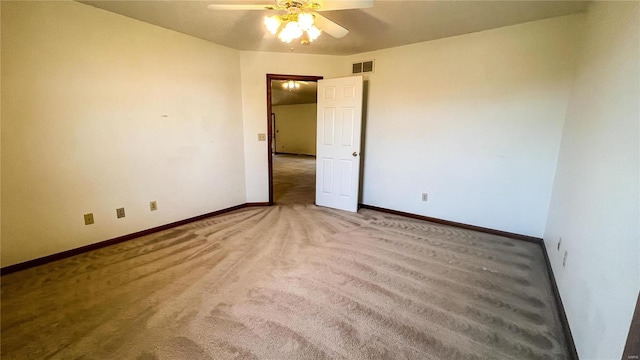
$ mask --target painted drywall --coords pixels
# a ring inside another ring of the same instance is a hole
[[[243,121],[246,185],[246,196],[248,202],[267,202],[269,190],[268,185],[268,150],[266,141],[258,141],[258,134],[267,132],[269,117],[267,113],[266,92],[266,74],[304,75],[321,76],[329,78],[344,76],[344,58],[339,56],[313,55],[286,53],[248,52],[243,51],[240,56],[241,60]]]
[[[311,104],[302,104],[273,106],[272,111],[276,117],[276,152],[283,153],[309,155],[315,155],[316,151],[317,103]]]
[[[353,62],[375,59],[375,73],[367,75],[368,91],[362,199],[365,204],[536,237],[543,237],[560,140],[574,66],[576,41],[579,35],[582,14],[539,21],[348,57],[344,68],[349,71]],[[428,193],[428,202],[422,202],[422,193]]]
[[[569,103],[562,139],[547,226],[544,239],[579,355],[581,359],[621,359],[640,285],[640,158],[639,154],[640,130],[640,11],[638,2],[594,2],[587,12],[585,24],[585,38]],[[565,250],[567,254],[566,265],[562,266]],[[562,240],[559,251],[557,247],[560,236]]]
[[[240,63],[240,55],[237,51],[75,2],[2,2],[2,101],[2,266],[9,265],[222,209],[245,202]],[[95,225],[84,226],[83,213],[94,213]],[[116,219],[117,207],[126,207],[126,218]],[[158,210],[151,213],[148,203],[157,200]]]

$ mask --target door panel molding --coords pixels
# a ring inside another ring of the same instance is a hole
[[[347,211],[356,212],[359,198],[361,167],[361,158],[364,94],[364,81],[362,76],[346,77],[322,80],[318,81],[318,102],[316,154],[318,159],[322,159],[322,163],[316,163],[316,205],[328,207]]]

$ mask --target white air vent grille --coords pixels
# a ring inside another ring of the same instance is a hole
[[[374,71],[374,62],[375,61],[371,60],[369,61],[365,61],[357,63],[352,64],[352,74],[369,73],[373,73]]]

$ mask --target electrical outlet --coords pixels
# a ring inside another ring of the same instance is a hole
[[[266,134],[264,133],[258,133],[258,141],[266,141]]]
[[[157,210],[157,202],[155,201],[151,201],[150,204],[150,211],[154,211]]]
[[[428,199],[428,193],[422,193],[422,201],[425,201],[425,203]]]
[[[117,208],[116,210],[117,218],[124,218],[125,216],[125,209],[123,208]]]
[[[565,251],[563,259],[562,266],[565,267],[568,254],[568,251]]]
[[[557,251],[559,251],[561,244],[562,240],[562,236],[561,238],[560,236],[557,244]]]
[[[93,213],[87,213],[89,214],[84,214],[84,221],[85,225],[87,225],[94,224],[94,220]]]

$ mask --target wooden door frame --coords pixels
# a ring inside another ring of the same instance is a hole
[[[272,134],[272,144],[270,150],[272,154],[272,155],[276,153],[277,147],[277,143],[275,134]],[[271,124],[272,128],[276,128],[276,114],[272,112],[271,115]]]
[[[274,205],[273,194],[273,164],[272,143],[273,133],[271,116],[272,112],[272,97],[271,84],[272,80],[282,80],[305,81],[316,82],[324,78],[320,76],[292,75],[278,74],[266,74],[267,94],[267,137],[268,171],[269,193],[269,205]]]

